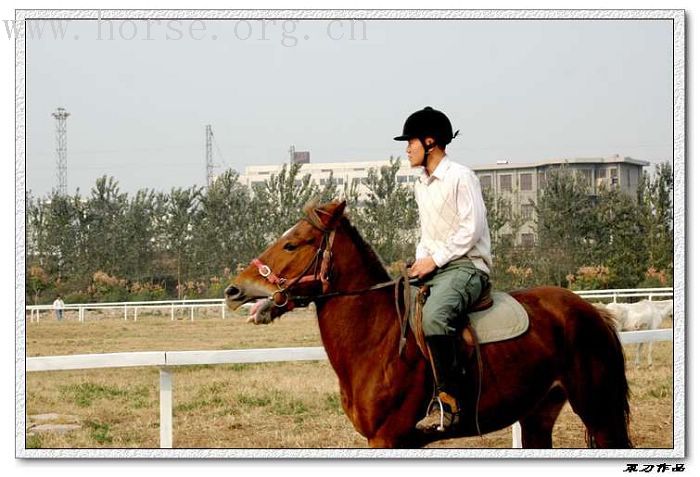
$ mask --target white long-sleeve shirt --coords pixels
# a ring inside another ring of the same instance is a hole
[[[472,170],[451,160],[445,155],[429,177],[425,171],[415,183],[415,195],[419,210],[421,229],[421,237],[416,249],[416,259],[431,256],[439,268],[458,258],[469,257],[476,267],[488,274],[492,265],[490,238],[485,206],[479,181]]]

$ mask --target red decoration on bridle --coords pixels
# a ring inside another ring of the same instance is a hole
[[[330,276],[332,253],[332,248],[335,235],[335,229],[327,229],[323,227],[320,219],[316,216],[314,220],[309,217],[304,218],[314,227],[324,232],[324,237],[313,258],[298,277],[292,279],[288,279],[280,276],[273,272],[272,269],[258,258],[252,259],[251,264],[258,269],[259,274],[272,284],[277,286],[278,290],[272,294],[270,298],[277,307],[281,308],[286,307],[290,309],[294,307],[294,303],[290,299],[289,291],[291,287],[297,284],[320,282],[323,293],[327,293],[330,288]],[[278,294],[284,298],[283,303],[278,304],[275,298]],[[306,273],[313,268],[313,274]],[[320,267],[319,266],[319,257],[321,258]]]

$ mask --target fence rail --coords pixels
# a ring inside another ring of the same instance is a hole
[[[328,359],[324,347],[304,347],[300,348],[280,348],[200,351],[163,351],[116,353],[37,357],[26,358],[26,372],[129,367],[145,367],[156,366],[160,368],[160,448],[172,448],[173,421],[172,416],[172,368],[178,366],[196,365],[241,364],[298,361],[315,361]],[[671,341],[673,337],[673,329],[650,330],[618,333],[623,344],[629,344],[654,341]],[[513,448],[521,447],[520,431],[517,423],[513,427]]]
[[[197,299],[195,300],[172,300],[152,301],[69,304],[65,305],[64,311],[69,310],[78,310],[78,320],[84,323],[87,311],[108,310],[123,310],[123,319],[128,320],[131,315],[135,322],[138,318],[139,310],[170,309],[171,322],[175,320],[175,311],[182,309],[189,309],[190,320],[194,321],[196,308],[220,308],[222,320],[226,318],[227,308],[224,299]],[[650,300],[654,298],[664,298],[673,297],[673,288],[665,288],[623,289],[593,290],[573,291],[583,298],[588,300],[612,298],[615,303],[620,298],[646,298]],[[41,312],[53,313],[53,305],[30,305],[25,308],[30,314],[30,322],[39,321]]]

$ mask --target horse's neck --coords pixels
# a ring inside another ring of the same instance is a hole
[[[317,311],[321,336],[330,359],[345,366],[357,361],[359,356],[366,356],[374,360],[384,357],[388,360],[392,359],[388,350],[397,355],[399,335],[398,320],[395,309],[393,285],[385,288],[354,295],[334,297],[317,303]],[[332,291],[348,291],[365,290],[372,286],[390,279],[372,252],[352,241],[348,236],[338,237],[336,245],[343,252],[334,254],[335,279],[332,285]]]

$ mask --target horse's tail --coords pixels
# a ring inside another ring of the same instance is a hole
[[[625,372],[625,358],[623,349],[616,330],[614,319],[610,313],[581,300],[576,312],[576,319],[571,321],[573,326],[567,327],[567,340],[570,346],[570,371],[567,390],[572,408],[582,419],[586,426],[589,447],[624,448],[631,448],[632,444],[629,435],[629,388]]]

